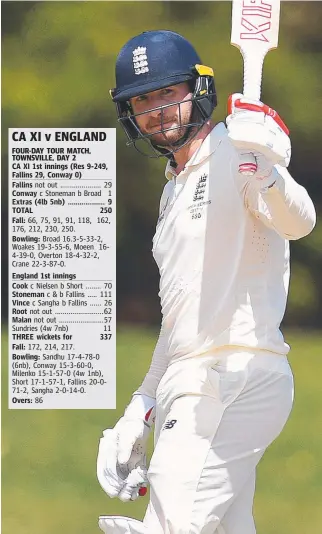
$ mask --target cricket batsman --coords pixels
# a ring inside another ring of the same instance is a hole
[[[293,179],[287,169],[290,160],[291,146],[287,128],[278,115],[260,101],[251,101],[238,94],[230,96],[227,123],[213,123],[211,117],[217,103],[213,70],[203,63],[192,45],[178,33],[163,30],[145,32],[132,38],[121,50],[116,61],[116,87],[111,92],[118,118],[130,144],[146,155],[166,158],[166,184],[163,191],[153,244],[153,255],[160,271],[161,329],[149,369],[141,385],[135,392],[123,416],[112,429],[105,430],[100,441],[97,465],[98,482],[109,496],[129,501],[145,494],[148,482],[150,486],[150,500],[143,522],[119,516],[100,516],[99,526],[107,534],[252,534],[256,532],[252,512],[257,465],[267,448],[281,432],[290,414],[293,400],[293,379],[287,356],[289,349],[279,328],[285,311],[289,282],[289,241],[302,238],[312,231],[316,218],[314,206],[306,190]],[[154,451],[148,470],[146,466],[146,443],[154,421]]]

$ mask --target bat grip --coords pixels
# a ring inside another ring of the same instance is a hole
[[[247,98],[256,100],[260,100],[263,65],[265,54],[261,56],[251,54],[248,52],[247,54],[243,54],[244,66],[244,76],[243,95]]]
[[[264,59],[266,52],[261,56],[257,55],[253,55],[248,52],[247,54],[243,54],[244,68],[244,74],[243,95],[247,98],[256,100],[260,100],[263,65]],[[239,164],[239,173],[245,176],[251,176],[255,174],[257,170],[257,165],[255,157],[251,152],[246,154],[243,154],[242,159]]]

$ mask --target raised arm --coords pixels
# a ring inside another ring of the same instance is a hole
[[[276,164],[270,177],[265,180],[269,185],[262,184],[260,189],[257,183],[250,179],[245,189],[245,201],[246,205],[251,212],[268,226],[272,228],[282,237],[289,240],[294,240],[299,239],[309,234],[315,226],[316,220],[316,212],[312,201],[305,188],[296,182],[289,173],[287,169]]]
[[[230,113],[226,120],[229,138],[236,151],[235,173],[239,191],[243,193],[246,207],[257,217],[274,230],[285,239],[292,240],[298,239],[310,233],[316,223],[316,215],[313,203],[304,187],[299,184],[292,178],[287,169],[291,155],[291,145],[288,129],[277,113],[268,106],[259,101],[252,101],[243,97],[243,95],[235,94],[229,99],[229,109]]]

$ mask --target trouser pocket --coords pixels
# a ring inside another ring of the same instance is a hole
[[[220,402],[226,406],[231,404],[240,394],[245,388],[248,378],[248,370],[247,368],[240,370],[232,371],[228,371],[219,366],[214,365],[210,365],[207,370],[207,375],[209,387],[213,389],[213,395],[217,397],[220,401]]]

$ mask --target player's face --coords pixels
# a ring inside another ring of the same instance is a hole
[[[136,116],[136,121],[142,133],[151,135],[150,139],[156,144],[162,146],[167,146],[172,144],[179,140],[186,132],[185,125],[188,125],[191,121],[192,102],[191,101],[192,94],[188,84],[185,82],[180,84],[168,87],[139,96],[131,99],[131,104],[133,111]],[[153,133],[162,130],[162,133]]]

